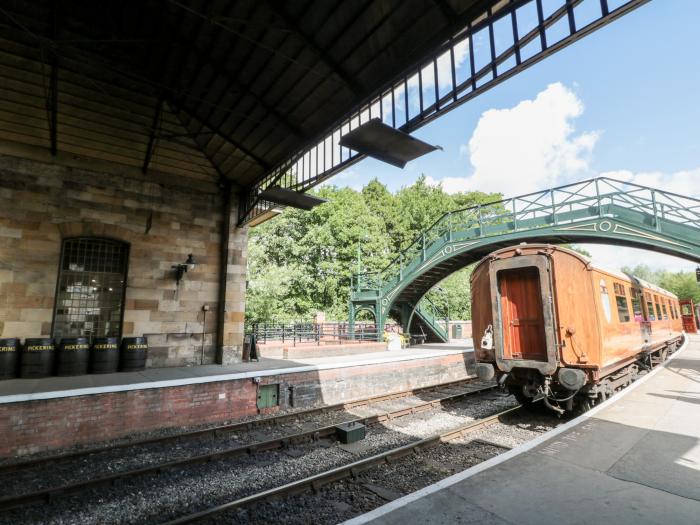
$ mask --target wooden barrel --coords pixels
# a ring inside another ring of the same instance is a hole
[[[57,366],[57,376],[63,376],[82,375],[87,373],[88,367],[89,350],[90,346],[86,337],[78,337],[74,338],[62,338],[56,354]]]
[[[145,367],[148,349],[147,338],[143,337],[126,337],[128,338],[123,338],[120,356],[120,369],[123,371],[136,371],[143,370]]]
[[[17,377],[17,367],[19,351],[19,340],[15,338],[6,338],[4,339],[0,339],[0,379],[9,379]]]
[[[25,378],[39,378],[53,375],[55,348],[53,338],[27,338],[20,353],[20,377]]]
[[[94,339],[90,352],[90,366],[89,368],[91,373],[112,373],[118,371],[119,361],[119,351],[118,338],[114,337],[101,337]]]

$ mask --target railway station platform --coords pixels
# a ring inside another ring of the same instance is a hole
[[[471,345],[446,343],[422,345],[400,350],[353,355],[291,359],[263,358],[257,361],[224,366],[212,365],[147,369],[143,371],[34,379],[16,379],[0,381],[0,459],[79,446],[89,446],[113,440],[181,428],[217,424],[276,411],[342,403],[377,395],[424,387],[464,379],[472,375],[474,360]]]
[[[471,523],[498,525],[531,524],[543,525],[608,523],[636,525],[666,523],[695,525],[700,522],[700,336],[690,336],[686,345],[661,367],[601,405],[535,440],[428,487],[346,522],[346,525],[386,525],[410,523],[440,524]]]

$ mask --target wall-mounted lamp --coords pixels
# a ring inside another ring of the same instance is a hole
[[[175,271],[175,276],[176,282],[178,286],[185,273],[189,270],[194,270],[196,263],[193,257],[193,254],[189,254],[186,261],[172,266]]]

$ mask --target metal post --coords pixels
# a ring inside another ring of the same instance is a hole
[[[513,224],[514,230],[517,230],[518,226],[517,225],[516,206],[515,199],[512,199],[513,220]]]
[[[655,228],[658,232],[659,228],[659,224],[657,214],[656,192],[652,188],[651,192],[653,209],[654,225]]]
[[[557,224],[557,220],[555,202],[553,189],[548,192],[550,193],[550,197],[552,213],[552,221],[555,226]]]
[[[482,210],[482,206],[478,204],[478,215],[479,235],[483,237],[484,232],[483,231],[483,225]]]
[[[422,261],[425,261],[426,259],[426,244],[425,233],[423,233],[421,237],[422,245]]]
[[[597,201],[598,211],[599,217],[603,217],[602,210],[602,204],[600,196],[599,183],[599,179],[597,178],[596,177],[595,182],[596,195]]]
[[[448,241],[452,242],[453,238],[452,217],[452,212],[448,212]]]

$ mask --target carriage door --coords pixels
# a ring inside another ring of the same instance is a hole
[[[494,340],[494,347],[497,365],[501,371],[509,371],[515,368],[534,368],[545,374],[555,373],[558,365],[557,335],[550,263],[548,253],[547,254],[523,255],[495,260],[490,264],[490,274]]]
[[[684,331],[688,333],[697,333],[697,324],[695,320],[694,309],[693,301],[688,299],[686,300],[681,300],[680,305],[683,328]]]
[[[503,337],[503,359],[520,359],[546,361],[547,357],[545,335],[545,329],[541,295],[540,291],[541,285],[537,267],[504,270],[498,273],[498,283],[500,290]]]

